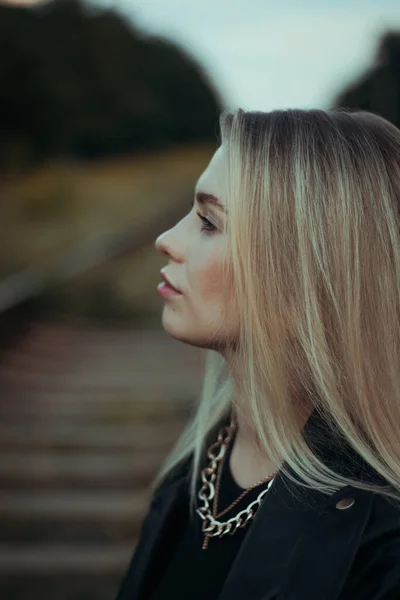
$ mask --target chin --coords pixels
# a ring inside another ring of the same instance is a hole
[[[196,335],[190,334],[186,328],[182,324],[178,323],[172,323],[173,319],[169,318],[169,316],[166,316],[164,311],[162,318],[162,325],[165,332],[171,337],[176,340],[189,345],[202,347],[200,340],[198,340]]]
[[[185,329],[182,325],[178,320],[178,316],[174,313],[164,310],[162,316],[162,324],[163,328],[168,335],[175,339],[179,341],[184,341],[185,335]]]

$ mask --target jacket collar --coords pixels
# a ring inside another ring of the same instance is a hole
[[[318,600],[333,600],[339,596],[341,585],[350,565],[371,510],[372,495],[351,486],[346,486],[329,495],[299,486],[279,472],[258,511],[248,535],[244,539],[226,580],[219,600],[234,600],[246,597],[256,599],[278,598],[282,600],[318,598]],[[336,427],[326,422],[315,409],[303,429],[304,439],[321,461],[341,474],[368,480],[377,480],[374,474],[343,438]],[[340,499],[354,499],[354,506],[347,510],[338,510]],[[277,581],[277,573],[281,573],[279,589],[270,589],[271,582]],[[314,565],[318,565],[317,573]]]
[[[247,597],[257,600],[267,600],[270,596],[263,595],[268,588],[271,574],[290,569],[296,576],[289,578],[282,573],[281,580],[286,582],[278,600],[313,598],[321,600],[333,600],[338,596],[332,595],[340,584],[370,512],[372,495],[347,485],[329,496],[294,484],[291,480],[278,473],[243,542],[231,568],[219,600],[237,600]],[[138,600],[141,586],[152,561],[172,513],[187,492],[187,462],[160,487],[154,496],[134,559],[134,568],[130,568],[117,600]],[[343,440],[339,443],[338,431],[330,427],[314,409],[303,430],[304,438],[320,459],[340,473],[360,476],[368,474],[368,469],[356,454]],[[320,557],[326,553],[331,557],[333,561],[324,562],[312,582],[303,578],[313,571],[313,558]],[[347,510],[337,510],[337,502],[350,496],[357,505]],[[334,553],[338,553],[340,559],[333,560]],[[304,596],[300,592],[301,586],[305,587]]]

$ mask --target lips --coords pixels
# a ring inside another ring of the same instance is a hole
[[[165,274],[161,271],[160,273],[162,278],[170,287],[176,291],[176,292],[181,293],[179,289],[174,286],[169,280]]]

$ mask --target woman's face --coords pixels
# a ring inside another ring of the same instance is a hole
[[[196,185],[194,205],[190,212],[172,228],[160,235],[155,242],[156,249],[167,257],[168,261],[163,270],[171,284],[183,293],[165,298],[162,321],[165,331],[174,338],[192,345],[209,349],[222,350],[228,342],[236,338],[237,319],[232,305],[224,306],[223,300],[221,276],[223,245],[228,216],[225,212],[209,202],[201,202],[202,197],[207,199],[207,195],[213,195],[225,207],[223,186],[225,165],[223,159],[224,151],[222,145],[215,153],[206,169],[200,177]],[[208,338],[215,333],[217,326],[220,332],[213,342]]]

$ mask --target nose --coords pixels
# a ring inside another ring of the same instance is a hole
[[[171,258],[178,262],[183,260],[184,245],[183,243],[185,238],[178,226],[182,221],[181,221],[162,233],[157,237],[154,245],[156,250],[162,254]]]
[[[168,249],[167,251],[165,237],[167,232],[164,232],[158,236],[155,242],[155,249],[159,252],[163,254],[168,254]]]

